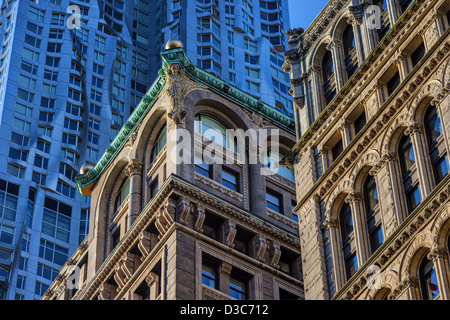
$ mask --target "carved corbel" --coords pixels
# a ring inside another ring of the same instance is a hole
[[[271,262],[270,263],[271,267],[276,268],[274,269],[279,269],[279,262],[281,255],[281,251],[280,244],[276,242],[272,242],[271,248],[270,251]]]
[[[117,263],[115,267],[114,279],[118,285],[117,292],[125,285],[126,281],[126,276],[122,270],[122,261],[121,261]]]
[[[159,232],[159,234],[158,238],[160,239],[173,223],[176,210],[174,206],[173,201],[169,199],[166,202],[160,209],[157,214],[155,222],[156,227]]]
[[[236,226],[235,222],[228,220],[227,220],[224,227],[225,240],[225,244],[230,247],[233,248],[234,248],[234,240],[236,233]]]
[[[132,275],[134,273],[135,265],[135,255],[129,252],[126,252],[122,257],[121,269],[125,275],[126,279],[129,279]]]
[[[149,254],[151,250],[151,239],[152,235],[151,233],[144,230],[145,231],[140,232],[139,237],[138,248],[142,254],[141,261],[143,261]]]
[[[190,213],[191,209],[189,201],[185,199],[181,198],[177,201],[176,211],[179,218],[179,222],[184,225],[187,225],[188,214]]]
[[[206,216],[204,207],[196,203],[194,211],[195,224],[194,226],[195,230],[201,233],[203,233],[203,224]]]
[[[259,234],[255,237],[254,243],[256,255],[257,260],[264,262],[265,255],[267,248],[267,239],[263,236]]]
[[[110,284],[106,283],[102,283],[99,287],[99,292],[98,299],[101,300],[111,300],[113,299],[115,295],[113,294],[114,286]]]

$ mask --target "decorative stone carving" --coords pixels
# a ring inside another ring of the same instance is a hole
[[[225,240],[225,244],[230,247],[233,248],[234,248],[234,240],[236,233],[236,225],[234,221],[228,220],[227,220],[224,227]]]
[[[143,164],[142,162],[136,159],[131,159],[128,164],[125,168],[124,171],[127,176],[130,176],[134,174],[142,174]]]
[[[175,212],[176,212],[173,202],[173,200],[168,199],[165,204],[161,207],[157,214],[155,224],[156,227],[159,232],[159,234],[158,238],[161,239],[161,238],[167,231],[173,223],[174,221]]]
[[[204,207],[198,204],[195,205],[194,214],[195,222],[194,227],[197,232],[203,233],[203,224],[206,216]]]
[[[222,262],[220,265],[220,273],[223,273],[229,275],[231,274],[232,266],[232,265],[226,262]]]
[[[189,201],[185,200],[187,199],[180,198],[177,203],[176,209],[177,215],[179,218],[179,222],[184,225],[187,225],[187,220],[189,212],[190,214],[191,209]]]
[[[112,300],[114,296],[113,294],[114,286],[110,284],[106,283],[102,283],[99,288],[99,292],[98,299],[101,300]]]
[[[167,88],[167,93],[172,101],[172,105],[170,110],[168,113],[168,117],[172,119],[177,125],[181,123],[187,113],[183,106],[183,82],[184,70],[180,69],[179,64],[171,64],[165,72],[168,78]]]
[[[280,244],[272,241],[271,247],[270,250],[270,258],[271,256],[270,266],[276,269],[279,269],[279,260],[281,256],[281,251]]]
[[[134,273],[135,266],[134,259],[135,255],[130,252],[126,252],[123,256],[121,262],[121,268],[127,279]]]
[[[141,258],[142,261],[147,257],[151,250],[151,233],[144,230],[139,234],[138,250],[139,249],[143,256]]]
[[[254,242],[254,243],[256,255],[257,260],[264,262],[265,259],[264,259],[267,247],[267,241],[265,237],[260,234],[259,234],[255,237]]]

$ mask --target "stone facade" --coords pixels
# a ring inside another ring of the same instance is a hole
[[[62,270],[42,299],[49,300],[73,300],[220,299],[304,299],[298,226],[292,213],[292,205],[295,200],[295,183],[281,175],[261,175],[267,169],[260,160],[255,164],[236,162],[212,163],[208,168],[210,174],[206,176],[196,169],[193,150],[196,145],[201,150],[215,145],[194,128],[200,115],[212,117],[230,129],[250,129],[269,128],[279,130],[278,146],[285,154],[294,146],[294,120],[196,67],[186,57],[180,43],[175,40],[162,55],[163,66],[154,84],[95,167],[86,169],[76,180],[81,194],[91,196],[91,215],[89,235]],[[268,189],[280,195],[278,212],[267,207],[265,195]],[[224,170],[234,171],[237,183],[234,189],[224,183]],[[173,161],[180,150],[181,138],[189,146],[182,150],[187,162]],[[219,152],[217,147],[215,156],[223,160],[241,151]],[[250,143],[243,150],[248,158],[252,149]],[[162,130],[166,130],[165,143],[160,143]]]
[[[450,141],[450,37],[449,0],[383,1],[354,1],[332,0],[306,31],[299,29],[288,30],[290,48],[286,53],[285,69],[291,73],[292,93],[296,106],[297,143],[285,159],[285,164],[295,164],[297,205],[294,211],[298,213],[305,299],[450,299],[450,176],[448,172]],[[379,12],[382,19],[379,28],[370,28],[375,11]],[[325,59],[327,52],[331,53],[333,67],[327,75]],[[335,95],[326,100],[330,78],[335,84]],[[352,31],[353,39],[345,34],[348,25]],[[349,68],[354,56],[356,71]],[[370,189],[367,181],[374,181],[375,189]]]

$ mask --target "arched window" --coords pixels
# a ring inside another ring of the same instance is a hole
[[[374,176],[368,175],[364,183],[363,190],[364,198],[364,202],[366,217],[366,221],[368,228],[369,237],[370,245],[370,252],[373,253],[380,246],[384,239],[379,211],[376,210],[378,203],[378,193],[376,184]]]
[[[428,148],[429,153],[431,162],[433,168],[434,178],[437,185],[447,174],[449,170],[449,163],[448,158],[446,152],[442,151],[444,144],[439,142],[442,131],[441,121],[438,113],[436,107],[430,106],[427,110],[425,117],[425,130],[427,138]]]
[[[390,28],[389,14],[388,12],[387,5],[387,1],[385,0],[374,0],[374,5],[378,6],[380,9],[380,13],[379,11],[381,21],[380,22],[380,27],[377,31],[378,35],[378,39],[381,40],[388,32]]]
[[[404,135],[400,141],[399,146],[398,152],[400,163],[401,172],[401,176],[403,180],[404,191],[406,198],[408,213],[410,213],[418,204],[422,200],[421,195],[420,187],[418,183],[414,181],[412,176],[411,169],[415,163],[415,159],[414,150],[409,136]]]
[[[116,213],[119,208],[129,194],[130,190],[130,180],[128,176],[122,183],[116,196],[114,203],[114,213]]]
[[[284,153],[276,151],[269,149],[268,152],[268,156],[265,162],[266,162],[266,167],[277,174],[286,178],[292,181],[295,181],[294,168],[291,166],[287,167],[280,165],[278,165],[280,160],[284,157]]]
[[[334,68],[332,56],[332,52],[327,50],[322,60],[322,67],[323,85],[324,93],[327,105],[333,99],[336,94],[336,84],[334,74]]]
[[[226,131],[228,128],[218,120],[208,115],[200,114],[195,117],[194,122],[194,128],[195,132],[199,133],[204,137],[210,140],[215,142],[220,145],[230,149],[236,151],[236,145],[235,141],[228,141],[227,138]]]
[[[166,125],[164,125],[160,130],[155,141],[151,150],[150,164],[151,163],[156,159],[156,158],[161,151],[163,149],[167,142],[167,132]]]
[[[356,46],[355,39],[353,31],[353,26],[348,24],[344,30],[342,38],[343,38],[343,46],[346,72],[349,79],[358,68],[358,64]]]
[[[438,297],[440,292],[439,289],[435,267],[432,261],[425,257],[422,262],[420,266],[419,277],[420,275],[420,282],[422,291],[423,299],[426,300],[432,300]]]
[[[347,280],[356,272],[358,268],[358,264],[355,250],[352,249],[353,233],[353,222],[351,208],[348,203],[344,203],[341,208],[340,213],[340,222],[342,241],[342,246],[344,257],[345,271]]]

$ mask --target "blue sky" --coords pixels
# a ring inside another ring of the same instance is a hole
[[[290,18],[290,22],[291,28],[296,28],[301,27],[306,30],[307,28],[324,7],[329,0],[289,0]]]

